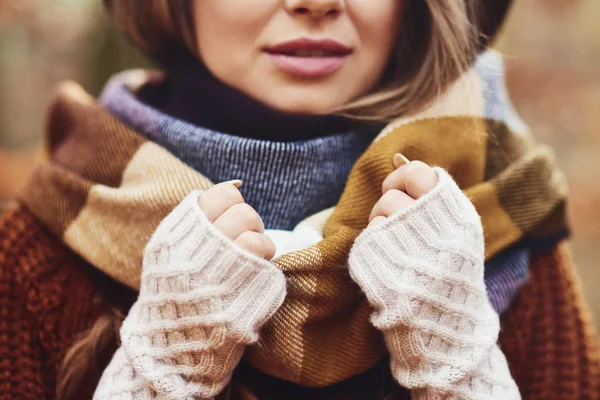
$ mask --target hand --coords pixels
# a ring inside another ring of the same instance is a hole
[[[393,161],[396,168],[384,181],[382,187],[382,191],[383,195],[375,205],[369,217],[369,227],[376,226],[382,223],[389,217],[397,212],[410,206],[418,199],[433,189],[436,185],[438,181],[437,175],[433,169],[425,163],[418,161],[410,161],[400,154],[396,154]]]
[[[246,204],[238,188],[242,185],[242,181],[231,181],[216,185],[201,195],[198,202],[201,208],[211,223],[222,233],[243,249],[259,257],[270,260],[274,257],[276,250],[274,243],[264,233],[265,228],[262,219],[250,205]]]

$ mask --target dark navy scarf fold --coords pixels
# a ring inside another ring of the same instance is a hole
[[[352,166],[369,145],[378,132],[379,127],[369,126],[358,127],[336,118],[313,119],[279,114],[269,126],[269,121],[246,116],[241,118],[249,129],[249,135],[239,135],[240,122],[223,124],[232,127],[238,135],[216,129],[223,119],[235,119],[237,109],[234,104],[241,104],[242,115],[257,109],[251,101],[234,102],[227,113],[221,113],[217,118],[202,116],[203,109],[181,111],[178,118],[158,108],[171,108],[195,93],[183,91],[181,99],[169,101],[168,88],[164,87],[166,81],[162,75],[149,74],[139,97],[127,84],[132,80],[126,72],[112,79],[103,92],[100,101],[109,111],[143,135],[164,147],[184,162],[216,183],[239,178],[245,182],[241,190],[247,203],[254,207],[264,220],[266,229],[291,231],[302,220],[320,211],[334,206],[340,198]],[[529,277],[528,268],[530,252],[529,247],[519,246],[507,249],[486,263],[485,280],[491,304],[500,313],[505,312]],[[497,73],[482,71],[482,75],[488,78],[490,87],[499,79]],[[191,123],[189,119],[210,121],[211,128]],[[272,115],[275,111],[262,109],[256,115]],[[202,98],[191,102],[205,103],[210,100]],[[266,140],[272,137],[281,137],[282,141]],[[312,129],[308,134],[297,128]],[[261,127],[267,126],[264,133],[260,133]],[[196,93],[200,98],[207,94]]]
[[[299,222],[320,211],[334,206],[340,197],[352,166],[377,134],[377,129],[367,127],[357,130],[339,132],[297,141],[271,141],[238,136],[213,130],[170,116],[138,99],[125,84],[125,76],[114,78],[105,90],[101,98],[102,104],[115,115],[132,126],[139,132],[167,149],[183,161],[216,183],[240,178],[244,183],[241,190],[245,200],[261,215],[267,229],[292,230]],[[290,116],[290,123],[315,126],[315,121],[303,121],[300,117]],[[289,138],[295,131],[286,131],[282,128],[280,136]],[[350,126],[326,121],[327,126]],[[256,130],[258,126],[255,122],[252,129]],[[317,134],[323,133],[315,127]],[[284,118],[280,117],[279,125]]]

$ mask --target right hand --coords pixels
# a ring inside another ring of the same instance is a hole
[[[202,194],[198,201],[201,208],[211,223],[221,232],[241,248],[259,257],[269,260],[273,258],[277,250],[271,239],[264,234],[265,228],[262,219],[250,205],[246,204],[238,188],[242,183],[238,181],[233,183],[227,182],[217,184]]]

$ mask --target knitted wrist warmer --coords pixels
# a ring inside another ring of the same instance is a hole
[[[223,235],[208,221],[198,204],[199,192],[194,192],[185,199],[160,225],[145,249],[143,274],[139,297],[124,322],[121,331],[122,344],[105,371],[93,399],[211,399],[224,389],[242,355],[245,347],[257,341],[259,328],[275,313],[284,300],[286,288],[284,274],[271,263],[244,251]]]
[[[371,322],[383,332],[391,359],[392,374],[401,385],[411,390],[415,399],[520,399],[519,392],[510,374],[506,360],[496,343],[499,331],[499,318],[489,303],[484,282],[484,241],[480,219],[473,205],[444,170],[436,168],[439,180],[435,188],[410,207],[391,216],[384,224],[365,230],[356,241],[349,258],[349,266],[352,277],[360,286],[375,309]]]

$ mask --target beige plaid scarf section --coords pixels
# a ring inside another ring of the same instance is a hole
[[[385,349],[379,334],[369,323],[371,310],[347,272],[346,259],[354,240],[365,226],[371,209],[380,196],[381,181],[393,170],[391,160],[394,153],[400,152],[410,158],[446,168],[473,201],[482,217],[486,236],[487,257],[491,256],[526,237],[553,235],[565,227],[564,214],[565,186],[548,149],[534,145],[527,133],[511,129],[506,122],[485,118],[482,84],[475,71],[469,71],[436,102],[418,115],[395,121],[381,133],[356,164],[349,177],[345,191],[335,209],[315,215],[304,222],[322,232],[323,240],[311,247],[281,256],[274,261],[287,275],[288,295],[281,309],[263,330],[260,342],[247,352],[246,361],[267,374],[310,387],[321,387],[345,380],[369,369],[384,357]],[[72,249],[90,263],[118,281],[135,289],[139,288],[144,246],[160,221],[192,190],[209,188],[212,184],[207,178],[184,164],[163,148],[141,136],[111,115],[74,83],[66,83],[59,89],[51,110],[48,132],[49,159],[38,167],[19,199]]]

